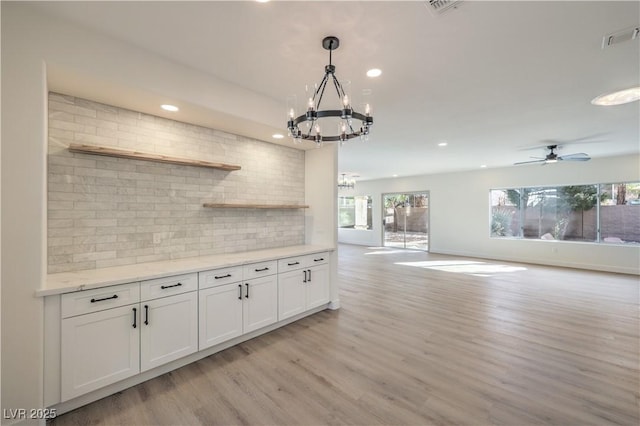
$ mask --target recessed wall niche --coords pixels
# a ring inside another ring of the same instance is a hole
[[[172,259],[304,244],[304,209],[203,209],[203,203],[277,204],[291,205],[304,204],[304,151],[260,141],[216,130],[141,113],[62,94],[49,93],[48,178],[48,273],[57,273]],[[206,161],[241,165],[241,170],[229,171],[69,152],[67,148],[72,143],[109,147]]]

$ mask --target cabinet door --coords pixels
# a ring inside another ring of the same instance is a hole
[[[244,296],[243,317],[243,332],[247,333],[277,322],[278,316],[278,281],[276,275],[248,280],[243,283]]]
[[[295,270],[278,275],[278,319],[283,320],[305,311],[305,295],[306,293],[305,284],[307,274],[306,270]]]
[[[223,342],[242,334],[243,312],[242,308],[243,304],[244,294],[241,282],[208,288],[199,292],[199,349],[202,350],[206,348]]]
[[[330,302],[329,276],[329,265],[325,264],[310,268],[309,271],[306,285],[306,310],[311,309]]]
[[[145,371],[198,351],[198,303],[197,292],[191,292],[140,303],[140,321],[141,371]]]
[[[137,374],[140,370],[139,357],[139,305],[136,304],[68,318],[61,320],[61,400],[65,401]]]

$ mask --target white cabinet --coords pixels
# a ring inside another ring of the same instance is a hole
[[[115,286],[61,295],[61,400],[65,401],[198,351],[198,319],[197,274],[184,275]]]
[[[242,282],[210,287],[199,291],[199,349],[201,350],[215,345],[241,335],[243,330],[242,291]]]
[[[141,282],[140,327],[141,338],[140,343],[140,368],[142,372],[198,351],[198,311],[197,278],[196,274],[182,275]]]
[[[278,275],[278,319],[282,320],[304,312],[306,304],[306,293],[307,289],[304,285],[307,272],[306,270],[295,270]]]
[[[278,310],[277,306],[278,300],[278,284],[276,275],[273,275],[245,281],[244,285],[243,318],[243,332],[247,333],[277,322],[278,318]]]
[[[62,295],[61,348],[61,400],[67,400],[137,374],[140,370],[139,357],[139,307],[137,303],[117,307],[118,303],[138,302],[138,283],[102,289]],[[72,316],[77,312],[85,314]]]
[[[261,260],[257,262],[193,273],[165,277],[62,294],[57,305],[51,298],[49,318],[61,318],[48,334],[61,337],[54,347],[56,353],[44,367],[50,369],[45,379],[51,401],[66,402],[101,388],[117,388],[122,380],[137,381],[133,376],[140,375],[140,380],[153,375],[156,368],[193,354],[250,333],[256,335],[281,321],[327,304],[330,298],[330,275],[329,252],[280,259]],[[44,349],[51,352],[52,346],[50,342]]]
[[[278,301],[277,278],[277,262],[267,262],[263,263],[247,265],[242,269],[213,270],[199,273],[200,288],[199,295],[199,346],[200,350],[210,347],[246,333],[256,330],[277,322],[278,311],[277,306]],[[217,285],[216,277],[223,282],[227,282],[235,277],[239,279],[241,275],[249,277],[232,283]]]
[[[145,371],[198,351],[198,305],[197,292],[191,292],[148,301],[141,303],[140,348],[140,371]]]
[[[306,309],[309,310],[325,304],[330,301],[329,272],[329,265],[326,264],[314,266],[309,268],[306,285],[305,284],[306,292]]]
[[[279,274],[278,281],[278,319],[283,320],[330,302],[329,269],[328,261],[329,257],[327,253],[322,253],[315,255],[311,255],[279,260],[278,269],[288,271]]]

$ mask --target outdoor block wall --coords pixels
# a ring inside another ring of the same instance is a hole
[[[618,238],[625,242],[640,243],[640,205],[624,204],[626,205],[601,205],[599,215],[601,238]],[[562,238],[567,240],[592,241],[597,240],[597,226],[598,220],[596,208],[584,212],[578,211],[569,213],[567,224]],[[546,233],[553,233],[556,222],[555,216],[547,217],[541,213],[539,208],[528,208],[525,215],[524,236],[528,238],[536,238]],[[509,206],[499,206],[498,209],[512,212],[513,218],[511,226],[511,235],[518,235],[520,224],[516,208]]]
[[[72,271],[171,259],[304,244],[304,210],[211,209],[202,207],[203,202],[304,204],[305,159],[303,151],[247,138],[211,129],[123,109],[61,94],[50,93],[48,120],[48,273]],[[242,170],[228,172],[220,170],[75,153],[66,150],[70,142],[125,149],[240,165]]]

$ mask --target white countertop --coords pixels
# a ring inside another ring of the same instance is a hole
[[[47,275],[41,289],[37,290],[35,295],[39,297],[84,290],[181,274],[259,262],[335,250],[334,247],[307,245],[301,245],[253,251],[197,257],[145,263],[90,270],[59,273]]]

